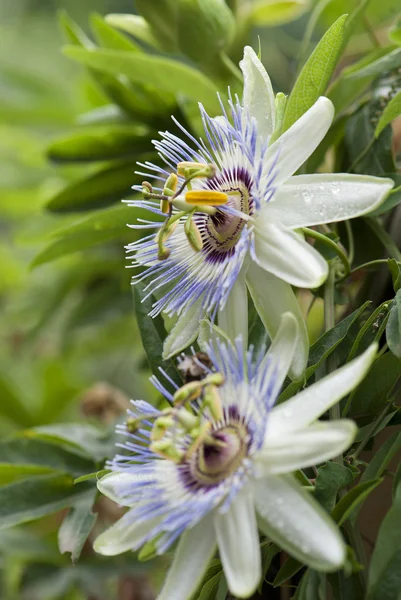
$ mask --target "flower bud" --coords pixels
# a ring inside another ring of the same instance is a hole
[[[180,50],[194,61],[206,64],[211,63],[224,50],[230,45],[235,33],[235,17],[224,0],[177,0],[178,43]]]

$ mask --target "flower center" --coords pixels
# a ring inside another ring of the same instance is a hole
[[[244,458],[246,457],[249,443],[249,435],[245,426],[238,423],[234,425],[229,425],[210,433],[214,443],[207,440],[201,444],[196,453],[191,457],[190,470],[193,479],[199,484],[203,486],[209,486],[214,485],[225,479],[239,468]]]
[[[223,260],[232,254],[245,226],[247,225],[247,221],[239,215],[230,214],[229,209],[234,209],[246,215],[252,215],[253,211],[253,204],[252,197],[250,193],[250,183],[247,179],[243,180],[239,179],[234,182],[227,182],[225,176],[220,179],[217,175],[210,183],[210,187],[225,193],[229,197],[224,207],[229,210],[218,210],[214,215],[210,215],[198,213],[194,219],[201,236],[203,244],[203,250],[206,254],[208,260]]]

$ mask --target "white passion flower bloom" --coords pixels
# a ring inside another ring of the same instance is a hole
[[[216,343],[216,350],[209,348],[209,360],[197,361],[204,378],[187,383],[171,393],[157,380],[152,380],[172,407],[159,411],[145,401],[135,401],[126,424],[119,430],[127,436],[123,449],[108,466],[114,471],[98,481],[99,490],[116,502],[130,508],[124,516],[95,540],[94,549],[103,555],[115,555],[150,543],[161,555],[180,537],[174,560],[157,600],[188,600],[196,588],[217,547],[230,591],[236,597],[247,598],[256,590],[261,577],[261,560],[258,530],[300,561],[316,569],[326,571],[339,569],[345,558],[345,545],[335,523],[292,474],[295,470],[321,463],[343,452],[353,442],[356,426],[351,420],[317,421],[320,416],[358,385],[374,360],[377,348],[373,345],[359,357],[278,406],[274,404],[289,369],[297,342],[297,322],[290,312],[283,316],[276,338],[267,353],[246,351],[238,338],[235,346]]]
[[[305,369],[309,347],[305,324],[291,286],[317,289],[327,277],[328,265],[321,255],[296,232],[298,228],[340,221],[365,214],[381,204],[394,184],[390,179],[348,174],[293,175],[322,141],[333,120],[334,108],[330,100],[322,97],[274,143],[269,143],[276,126],[275,99],[269,77],[259,59],[250,47],[246,47],[241,65],[244,76],[243,100],[230,101],[231,120],[222,105],[223,116],[212,119],[200,105],[206,141],[195,139],[175,120],[176,125],[182,132],[182,138],[167,132],[161,133],[162,139],[153,143],[166,165],[165,169],[148,163],[141,165],[147,172],[140,173],[150,180],[167,180],[164,189],[148,187],[147,199],[130,203],[166,218],[151,192],[166,193],[180,192],[174,202],[173,221],[166,229],[159,221],[163,260],[154,233],[128,246],[128,256],[133,259],[133,265],[145,268],[132,281],[147,281],[146,291],[158,298],[150,314],[154,316],[163,311],[170,316],[179,317],[165,343],[163,355],[167,358],[181,351],[196,339],[202,317],[207,314],[213,318],[219,309],[218,324],[232,340],[241,333],[246,346],[247,326],[247,288],[271,339],[276,335],[282,313],[289,311],[296,316],[300,330],[299,348],[290,371],[292,378],[299,378]],[[185,174],[192,174],[197,170],[205,176],[194,178],[185,186]],[[143,220],[139,228],[155,228],[155,222]]]

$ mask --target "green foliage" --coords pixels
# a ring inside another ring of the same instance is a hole
[[[349,15],[344,15],[338,19],[326,33],[317,46],[303,68],[291,93],[287,103],[283,126],[284,132],[312,106],[319,96],[323,95],[333,73],[339,59],[343,47],[347,17]]]
[[[39,3],[20,1],[1,8],[2,24],[0,135],[1,178],[0,315],[0,432],[0,596],[12,600],[82,600],[93,596],[118,600],[133,576],[139,588],[149,573],[156,590],[165,572],[166,563],[156,558],[153,541],[138,556],[102,558],[92,552],[92,538],[117,518],[95,489],[97,479],[109,471],[106,461],[115,455],[115,423],[122,422],[131,397],[147,399],[159,407],[161,398],[148,383],[149,371],[158,377],[162,368],[174,382],[182,383],[174,360],[163,361],[163,342],[174,321],[164,316],[148,317],[153,301],[142,284],[134,286],[134,307],[122,247],[139,239],[143,231],[126,227],[140,218],[160,218],[120,202],[140,197],[131,187],[142,183],[137,163],[160,162],[152,142],[164,130],[183,135],[171,120],[173,114],[196,140],[203,130],[197,103],[201,101],[213,117],[221,113],[216,91],[226,106],[227,87],[242,97],[237,66],[246,43],[258,47],[279,98],[287,97],[283,131],[289,128],[322,94],[331,97],[336,111],[334,125],[299,173],[344,172],[391,176],[396,186],[370,220],[352,220],[352,231],[340,224],[316,229],[342,246],[352,264],[352,277],[344,279],[332,255],[326,254],[335,270],[336,321],[334,327],[325,326],[322,313],[324,289],[317,290],[307,323],[313,339],[307,369],[301,381],[286,382],[278,402],[284,401],[337,367],[359,356],[374,340],[380,344],[380,354],[363,381],[341,404],[342,415],[356,419],[359,429],[349,455],[296,473],[297,479],[340,524],[349,547],[346,567],[328,575],[306,568],[290,556],[283,562],[280,547],[261,539],[263,577],[258,589],[261,597],[271,596],[271,586],[291,586],[294,600],[324,600],[330,592],[335,600],[394,600],[400,588],[400,467],[393,476],[393,499],[374,544],[370,567],[361,570],[357,513],[385,476],[401,447],[401,434],[388,426],[399,425],[398,390],[401,372],[399,210],[401,195],[399,128],[401,76],[399,0],[332,0],[312,3],[305,0],[181,0],[135,0],[135,14],[124,14],[131,6],[116,0],[112,15],[102,16],[108,6],[104,0],[92,0],[88,5],[65,0],[58,20],[66,46],[62,57],[53,1],[48,0],[45,10],[38,10]],[[214,558],[192,600],[224,600],[228,591],[220,561]],[[259,349],[270,340],[251,302],[248,315],[249,343]],[[200,347],[213,335],[226,340],[226,334],[208,319],[201,320]],[[298,296],[304,313],[313,296],[301,290]],[[359,265],[379,259],[383,261],[360,270]],[[384,442],[375,435],[390,431]]]

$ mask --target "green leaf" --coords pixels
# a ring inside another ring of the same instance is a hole
[[[386,337],[389,348],[393,354],[396,358],[401,358],[401,291],[399,290],[396,294],[393,304],[390,311],[390,315],[387,323],[386,330]]]
[[[279,396],[278,403],[282,402],[295,394],[299,390],[303,383],[307,381],[332,352],[344,341],[351,327],[360,317],[369,305],[369,302],[365,302],[362,306],[344,319],[332,329],[324,334],[311,346],[307,369],[304,375],[304,380],[290,383]]]
[[[164,361],[162,358],[163,348],[163,343],[166,336],[162,317],[159,315],[154,318],[148,316],[152,309],[153,300],[152,296],[146,298],[146,293],[144,289],[146,284],[137,283],[133,288],[136,316],[143,346],[152,372],[156,377],[160,377],[160,373],[159,368],[163,368],[174,381],[181,384],[182,382],[173,360]]]
[[[375,341],[379,341],[386,325],[389,312],[391,306],[391,302],[384,302],[372,312],[361,326],[353,343],[346,362],[348,362],[367,349],[369,345]]]
[[[6,463],[0,463],[0,486],[1,486],[37,475],[42,475],[54,472],[54,469],[45,466],[24,464]]]
[[[350,416],[354,417],[363,415],[378,414],[383,407],[387,402],[395,385],[401,376],[401,361],[390,352],[387,352],[376,360],[363,380],[355,390],[349,412]]]
[[[47,150],[47,157],[56,162],[81,162],[105,160],[139,156],[150,142],[149,136],[146,129],[124,124],[118,125],[98,126],[71,134],[52,143]],[[130,174],[130,179],[126,178],[128,185],[135,177],[133,164],[127,170]],[[113,176],[109,172],[106,176],[111,182]],[[96,182],[91,181],[89,185],[97,185]],[[123,177],[125,172],[123,168]],[[103,179],[105,176],[102,172]]]
[[[27,432],[22,432],[0,443],[0,462],[18,466],[22,465],[26,465],[30,468],[35,466],[60,471],[78,477],[87,473],[95,470],[95,464],[90,458],[82,454],[79,449],[72,446],[66,447],[56,443],[52,443],[48,440],[31,438],[29,429]]]
[[[132,187],[135,183],[139,183],[141,178],[135,174],[135,163],[130,161],[121,163],[104,168],[84,179],[74,182],[59,192],[47,203],[46,208],[50,211],[59,213],[92,210],[104,207],[122,200],[124,197],[132,195]]]
[[[342,15],[325,34],[316,47],[303,68],[295,84],[288,100],[284,118],[283,131],[285,131],[305,113],[325,91],[337,64],[343,48],[343,45],[347,15]]]
[[[292,600],[325,600],[327,599],[325,587],[325,577],[323,573],[319,573],[311,569],[307,569],[298,585],[297,590]]]
[[[377,138],[386,126],[399,116],[401,113],[401,89],[390,101],[384,110],[376,127],[374,135]]]
[[[327,512],[331,512],[334,508],[339,490],[353,483],[354,479],[354,475],[351,469],[341,464],[330,461],[318,469],[318,474],[316,479],[315,492],[315,499],[324,507]]]
[[[274,26],[281,25],[294,20],[301,16],[309,7],[309,0],[260,0],[251,4],[250,12],[248,17],[252,24],[259,27]]]
[[[0,405],[0,415],[4,418],[22,427],[32,426],[34,423],[34,418],[25,407],[14,389],[14,387],[5,375],[0,375],[0,396],[1,400]]]
[[[388,259],[388,266],[392,277],[393,287],[396,294],[400,289],[401,287],[401,270],[400,265],[395,259],[391,258],[392,259]]]
[[[290,556],[286,561],[281,567],[274,580],[272,584],[274,588],[282,585],[288,580],[294,576],[304,565],[295,559]]]
[[[74,224],[59,230],[55,233],[60,238],[53,241],[37,254],[32,263],[33,267],[52,261],[71,253],[79,251],[110,241],[119,241],[121,245],[125,241],[133,241],[139,238],[139,234],[137,230],[130,230],[126,225],[145,213],[139,210],[134,212],[131,207],[123,206],[119,206],[110,209],[97,212]],[[149,218],[149,213],[146,212],[146,217]]]
[[[222,571],[221,571],[215,575],[208,580],[203,586],[199,596],[197,596],[197,600],[214,600],[218,591],[222,574]]]
[[[74,487],[72,477],[68,475],[48,474],[14,483],[2,487],[0,497],[0,529],[10,527],[25,522],[40,518],[46,515],[51,514],[72,505],[81,495],[87,493],[88,488],[85,483]]]
[[[392,459],[394,457],[401,447],[401,432],[396,432],[383,443],[370,462],[363,474],[360,481],[363,482],[375,479],[381,477]]]
[[[360,483],[349,491],[338,503],[333,510],[331,514],[332,518],[341,526],[353,512],[383,480],[380,478],[373,480],[367,481]]]
[[[68,14],[65,10],[60,10],[58,14],[59,22],[62,30],[67,39],[70,43],[88,48],[92,48],[96,46],[89,37],[85,33],[75,22]]]
[[[108,14],[105,18],[106,23],[110,24],[110,25],[128,33],[143,42],[153,47],[158,49],[160,45],[158,41],[152,32],[151,28],[145,19],[137,15],[127,14]]]
[[[58,540],[59,550],[62,555],[67,552],[71,553],[71,558],[73,565],[78,560],[85,543],[97,519],[97,515],[92,512],[93,505],[97,491],[95,487],[85,495],[78,499],[71,508],[65,517],[58,531]]]
[[[389,126],[383,130],[377,140],[374,136],[374,133],[377,120],[377,108],[380,101],[376,101],[367,103],[349,118],[346,127],[345,140],[348,152],[348,156],[352,171],[358,173],[376,175],[384,175],[385,173],[394,171],[394,165],[392,155],[392,132]]]
[[[374,61],[369,64],[358,69],[353,69],[347,76],[354,78],[360,78],[369,76],[379,76],[388,71],[391,71],[397,69],[401,66],[401,49],[397,48]]]
[[[371,560],[368,578],[368,592],[367,596],[368,600],[394,600],[399,597],[399,592],[401,588],[401,486],[398,485],[392,506],[386,515],[381,525]]]
[[[370,213],[370,216],[374,217],[379,216],[389,211],[397,206],[401,203],[401,175],[397,173],[392,173],[387,175],[393,179],[396,187],[392,190],[382,205],[375,210]]]
[[[101,15],[96,13],[91,15],[90,21],[91,28],[99,45],[109,49],[132,51],[140,52],[142,49],[126,36],[117,31],[107,23]]]
[[[221,577],[222,567],[221,563],[219,559],[213,559],[209,565],[202,579],[202,580],[194,594],[191,596],[191,600],[200,600],[203,589],[208,583],[211,580],[216,576]],[[215,598],[215,596],[209,596],[211,600]],[[207,595],[206,597],[201,600],[207,600]]]
[[[162,57],[111,50],[88,50],[68,45],[64,50],[65,55],[87,66],[112,75],[124,75],[136,83],[147,84],[173,94],[179,93],[202,102],[208,110],[218,112],[219,106],[216,95],[217,89],[213,82],[200,72],[187,65],[174,60]]]
[[[100,430],[96,427],[83,423],[66,423],[59,425],[55,424],[42,426],[29,430],[25,434],[33,438],[55,443],[72,451],[79,451],[83,454],[92,458],[93,461],[100,462],[114,454],[115,436],[113,430],[109,431]]]

